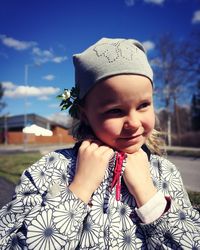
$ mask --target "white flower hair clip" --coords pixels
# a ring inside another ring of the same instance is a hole
[[[78,107],[79,103],[78,96],[79,92],[77,88],[73,86],[71,90],[65,88],[63,93],[58,95],[57,98],[62,100],[59,106],[61,107],[61,111],[69,109],[69,114],[74,118],[78,119],[79,117]]]

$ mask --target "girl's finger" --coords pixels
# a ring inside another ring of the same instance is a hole
[[[90,146],[90,144],[91,144],[89,140],[84,140],[81,145],[80,147],[83,149],[88,148],[86,147]]]
[[[102,155],[107,156],[111,158],[112,158],[112,157],[114,154],[114,150],[111,148],[107,146],[102,146],[98,148],[98,150]]]

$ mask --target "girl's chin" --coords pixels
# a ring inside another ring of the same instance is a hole
[[[132,154],[137,152],[141,148],[143,144],[141,145],[137,145],[139,144],[135,145],[134,145],[126,147],[116,147],[116,150],[119,151],[129,154]]]
[[[137,140],[133,139],[134,140],[120,141],[122,140],[117,141],[116,145],[116,149],[117,151],[121,151],[129,154],[132,154],[139,151],[142,146],[146,141],[146,137],[145,139],[142,135],[141,137],[137,138]]]
[[[127,143],[121,143],[117,142],[109,143],[103,142],[103,140],[100,140],[106,145],[119,152],[123,152],[128,154],[132,154],[140,150],[140,149],[145,142],[145,140],[141,140],[137,143],[133,143],[135,144],[129,142]]]

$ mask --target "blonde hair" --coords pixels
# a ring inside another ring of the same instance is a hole
[[[159,131],[155,129],[154,128],[151,134],[148,138],[146,142],[146,146],[147,146],[151,153],[156,154],[161,156],[162,155],[166,155],[165,146],[165,141],[163,137],[163,134]]]

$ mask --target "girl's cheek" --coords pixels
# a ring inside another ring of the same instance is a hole
[[[103,127],[103,130],[106,131],[108,132],[106,133],[113,134],[118,134],[119,130],[120,132],[119,124],[118,124],[114,122],[110,122],[112,121],[108,122],[105,122],[102,127]]]
[[[148,132],[150,135],[153,130],[155,126],[155,123],[151,120],[149,120],[149,122],[146,127],[147,132]]]
[[[153,111],[148,113],[147,112],[146,117],[145,115],[143,122],[144,120],[144,125],[145,123],[148,128],[149,126],[149,129],[153,129],[155,125],[155,115]]]

